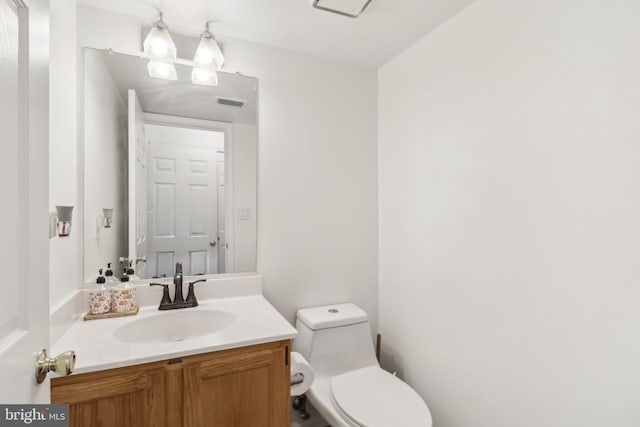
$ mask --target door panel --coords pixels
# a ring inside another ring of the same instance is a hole
[[[47,403],[49,399],[49,379],[37,386],[34,380],[35,354],[49,345],[48,232],[48,150],[49,136],[48,97],[49,65],[48,50],[39,46],[48,44],[48,30],[37,25],[29,25],[30,20],[48,22],[48,1],[32,1],[29,9],[22,1],[0,0],[0,110],[1,148],[4,161],[0,173],[0,179],[3,183],[1,195],[4,208],[0,210],[0,267],[3,272],[3,292],[5,296],[0,303],[0,403]]]
[[[209,196],[210,189],[205,185],[193,185],[189,185],[189,234],[191,237],[202,236],[208,236],[209,228],[207,225],[208,214],[207,209],[207,204],[202,202]]]
[[[0,0],[0,72],[2,77],[0,81],[0,127],[7,142],[2,144],[4,162],[0,170],[0,183],[17,182],[19,185],[7,185],[2,187],[3,201],[8,206],[18,202],[24,210],[24,202],[20,195],[24,188],[25,180],[24,174],[20,172],[20,161],[24,154],[20,148],[24,136],[20,134],[19,111],[20,96],[25,94],[20,94],[19,77],[21,72],[19,62],[19,21],[16,6],[11,7],[6,1]],[[7,295],[18,295],[22,298],[21,284],[24,280],[22,276],[22,269],[14,267],[20,265],[25,254],[23,248],[19,251],[15,251],[11,244],[3,244],[0,248],[0,260],[4,274],[3,286]],[[0,343],[5,342],[18,332],[25,322],[20,311],[20,306],[11,298],[0,298]],[[20,241],[21,227],[8,225],[21,223],[21,213],[18,209],[0,209],[0,224],[3,224],[2,235],[3,241],[16,243]]]
[[[189,254],[189,270],[192,275],[197,275],[206,274],[207,272],[208,251],[191,251]]]
[[[157,182],[153,184],[155,188],[154,195],[154,204],[152,208],[155,213],[155,226],[153,238],[174,238],[176,235],[176,207],[177,203],[176,190],[176,183],[163,183]]]
[[[148,265],[154,273],[154,276],[161,277],[171,277],[174,273],[175,256],[174,252],[156,252],[154,256],[150,257],[156,262],[153,264]]]

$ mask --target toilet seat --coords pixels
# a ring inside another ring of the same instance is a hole
[[[331,387],[332,399],[340,413],[347,417],[352,424],[363,427],[387,427],[392,426],[415,427],[432,427],[432,420],[428,407],[419,395],[408,385],[396,377],[376,366],[370,366],[336,376],[331,379]]]

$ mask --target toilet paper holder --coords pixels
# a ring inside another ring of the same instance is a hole
[[[304,374],[302,373],[297,373],[293,375],[291,375],[290,380],[290,385],[294,385],[301,384],[304,380]]]

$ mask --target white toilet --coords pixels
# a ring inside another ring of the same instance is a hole
[[[348,303],[312,308],[302,309],[297,312],[296,328],[300,334],[294,341],[294,349],[305,357],[315,372],[315,379],[306,395],[312,404],[332,427],[432,427],[432,419],[428,407],[419,395],[408,385],[396,377],[380,368],[375,356],[367,314],[354,304]]]

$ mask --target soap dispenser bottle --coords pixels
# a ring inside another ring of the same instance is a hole
[[[115,278],[113,272],[111,268],[111,263],[108,263],[104,274],[106,281],[106,285],[109,286],[115,286],[119,284],[119,282],[117,278]]]
[[[103,268],[99,269],[99,275],[96,280],[96,284],[101,285],[105,285],[106,283],[106,279],[103,275]]]
[[[96,279],[96,283],[89,291],[88,299],[89,301],[89,312],[92,314],[102,314],[110,311],[111,293],[111,288],[106,287],[106,279],[103,275],[103,270],[100,268],[98,278]]]
[[[135,272],[132,266],[132,263],[133,262],[129,261],[129,265],[127,269],[126,270],[126,274],[128,275],[130,280],[140,280],[140,277],[136,275],[135,276]]]
[[[121,284],[113,289],[111,303],[111,307],[114,312],[129,312],[137,309],[136,296],[136,288],[130,285],[126,268],[120,280]]]

